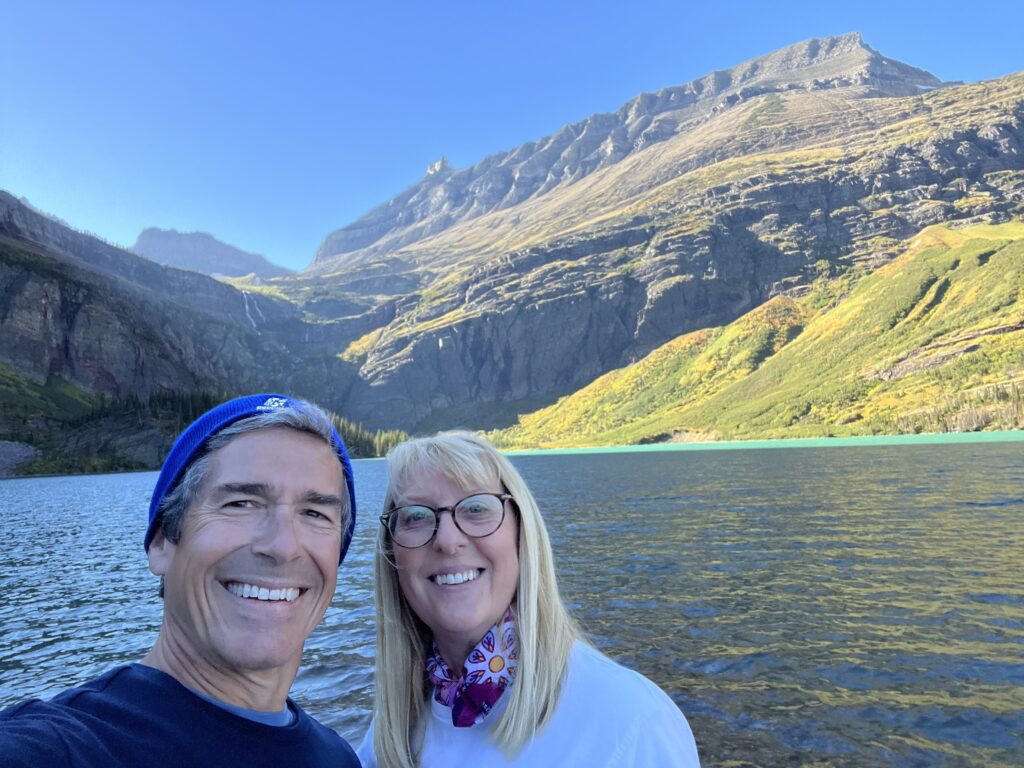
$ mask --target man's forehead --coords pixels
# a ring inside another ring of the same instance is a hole
[[[334,462],[341,466],[334,449],[329,442],[315,434],[285,426],[272,426],[249,431],[230,437],[227,442],[210,451],[207,455],[212,458],[219,458],[222,462],[232,455],[260,451],[279,451],[283,454],[295,450],[296,444],[303,444],[313,450],[319,450],[332,457]]]
[[[205,489],[211,490],[229,485],[261,485],[272,491],[334,493],[345,486],[344,470],[333,448],[318,436],[289,428],[271,427],[242,434],[207,454],[208,465],[204,485]],[[319,455],[315,461],[295,462],[296,440],[306,444],[298,450],[310,449]],[[252,460],[257,453],[262,460]]]

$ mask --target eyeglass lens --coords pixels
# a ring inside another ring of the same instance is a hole
[[[469,537],[482,537],[493,533],[502,523],[504,503],[500,497],[492,494],[477,494],[457,502],[452,511],[456,526]],[[425,505],[409,505],[394,509],[389,520],[389,528],[392,536],[399,545],[410,547],[421,546],[431,539],[438,524],[438,515],[440,511]]]

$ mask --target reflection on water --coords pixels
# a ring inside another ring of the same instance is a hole
[[[516,458],[548,518],[565,597],[597,646],[657,681],[687,713],[706,766],[1013,766],[1024,764],[1024,465],[1019,444],[544,456]],[[0,490],[0,706],[34,694],[47,696],[146,652],[161,617],[155,579],[146,570],[141,541],[153,474],[1,481]],[[371,568],[372,536],[384,488],[384,463],[360,460],[356,465],[362,520],[326,622],[312,636],[293,694],[313,713],[354,741],[362,736],[372,703],[373,623]]]

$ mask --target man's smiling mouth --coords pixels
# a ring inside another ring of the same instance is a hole
[[[242,582],[228,582],[224,584],[228,591],[239,597],[267,601],[282,601],[291,602],[297,599],[305,590],[293,587],[272,589]]]

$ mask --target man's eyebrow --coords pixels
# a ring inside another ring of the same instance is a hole
[[[323,494],[313,491],[309,491],[303,496],[303,500],[307,503],[323,506],[332,506],[341,507],[342,503],[341,497],[337,495]]]
[[[213,491],[221,495],[237,494],[257,496],[268,498],[272,492],[271,486],[264,483],[232,483],[228,482],[216,487]],[[305,503],[324,506],[342,507],[342,501],[340,496],[332,494],[325,494],[311,490],[302,495],[301,500]]]
[[[224,483],[216,488],[215,492],[222,494],[228,494],[235,493],[248,495],[267,496],[270,490],[269,485],[262,483]]]

